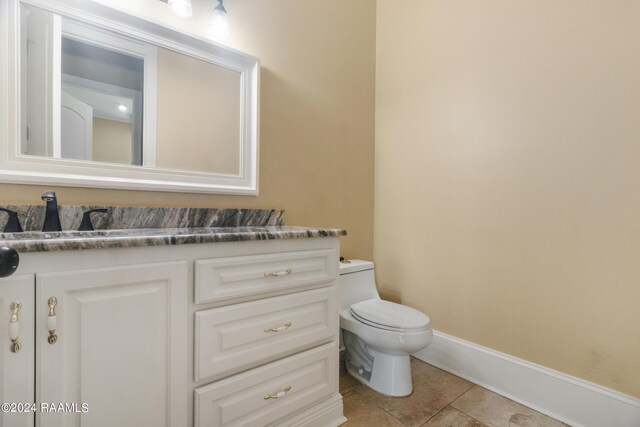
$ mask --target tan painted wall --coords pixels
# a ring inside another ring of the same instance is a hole
[[[240,132],[240,73],[194,58],[165,49],[159,48],[158,52],[157,89],[157,132],[156,163],[157,167],[232,174],[239,174],[240,152],[239,148]]]
[[[375,9],[369,0],[328,1],[300,0],[235,0],[226,4],[233,32],[227,44],[261,58],[260,196],[254,197],[84,189],[56,188],[61,204],[99,204],[112,205],[285,208],[287,224],[344,227],[350,235],[342,239],[342,251],[344,256],[372,258],[373,201],[374,79],[375,61]],[[195,32],[206,34],[206,22],[213,6],[212,1],[194,0],[194,16],[186,21],[172,16],[163,2],[143,0],[104,0],[104,2],[147,13],[155,19]],[[40,203],[40,193],[49,186],[0,185],[3,203]]]
[[[95,161],[116,163],[131,164],[132,125],[130,123],[93,117],[93,136],[92,157]]]
[[[640,2],[587,0],[569,1],[453,0],[449,1],[377,0],[375,247],[378,283],[389,294],[430,314],[435,329],[640,397],[640,49]]]

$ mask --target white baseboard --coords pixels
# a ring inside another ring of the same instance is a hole
[[[348,421],[343,414],[343,405],[342,396],[336,392],[323,402],[316,404],[302,412],[277,423],[278,427],[336,427]]]
[[[640,427],[640,399],[586,381],[461,339],[434,330],[433,340],[429,347],[412,356],[477,384],[556,419],[576,427]]]

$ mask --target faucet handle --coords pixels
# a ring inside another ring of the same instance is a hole
[[[5,227],[3,231],[4,233],[23,232],[23,229],[19,221],[18,214],[17,212],[4,208],[0,208],[0,212],[5,212],[8,214],[8,218]]]
[[[82,220],[79,229],[78,227],[78,231],[93,231],[94,229],[93,224],[92,224],[90,215],[97,212],[102,213],[106,213],[110,210],[109,209],[103,208],[100,208],[96,209],[92,209],[85,212],[84,212]]]

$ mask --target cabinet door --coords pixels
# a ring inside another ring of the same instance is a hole
[[[184,427],[187,423],[187,292],[188,270],[186,262],[165,262],[142,265],[122,266],[36,275],[36,400],[41,406],[65,404],[64,412],[38,411],[35,424],[44,427],[71,426],[114,427],[154,427],[165,426]],[[51,325],[49,300],[52,296],[58,299],[55,310],[57,340],[52,344],[48,340]]]
[[[15,275],[8,278],[0,279],[0,377],[2,385],[0,389],[0,403],[16,404],[15,408],[10,406],[10,411],[14,409],[19,412],[10,412],[0,411],[0,426],[33,426],[33,412],[28,408],[24,408],[24,404],[33,404],[34,400],[34,311],[34,275]],[[11,326],[13,334],[17,335],[20,346],[19,350],[12,352],[9,330]],[[11,303],[21,304],[13,323],[10,327],[12,314]]]

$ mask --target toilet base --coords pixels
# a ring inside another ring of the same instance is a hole
[[[384,353],[367,347],[367,351],[373,359],[373,366],[369,376],[367,371],[362,373],[358,372],[358,368],[349,363],[346,364],[349,374],[365,385],[384,395],[395,397],[402,397],[411,394],[412,388],[410,358],[408,354],[402,355]]]

